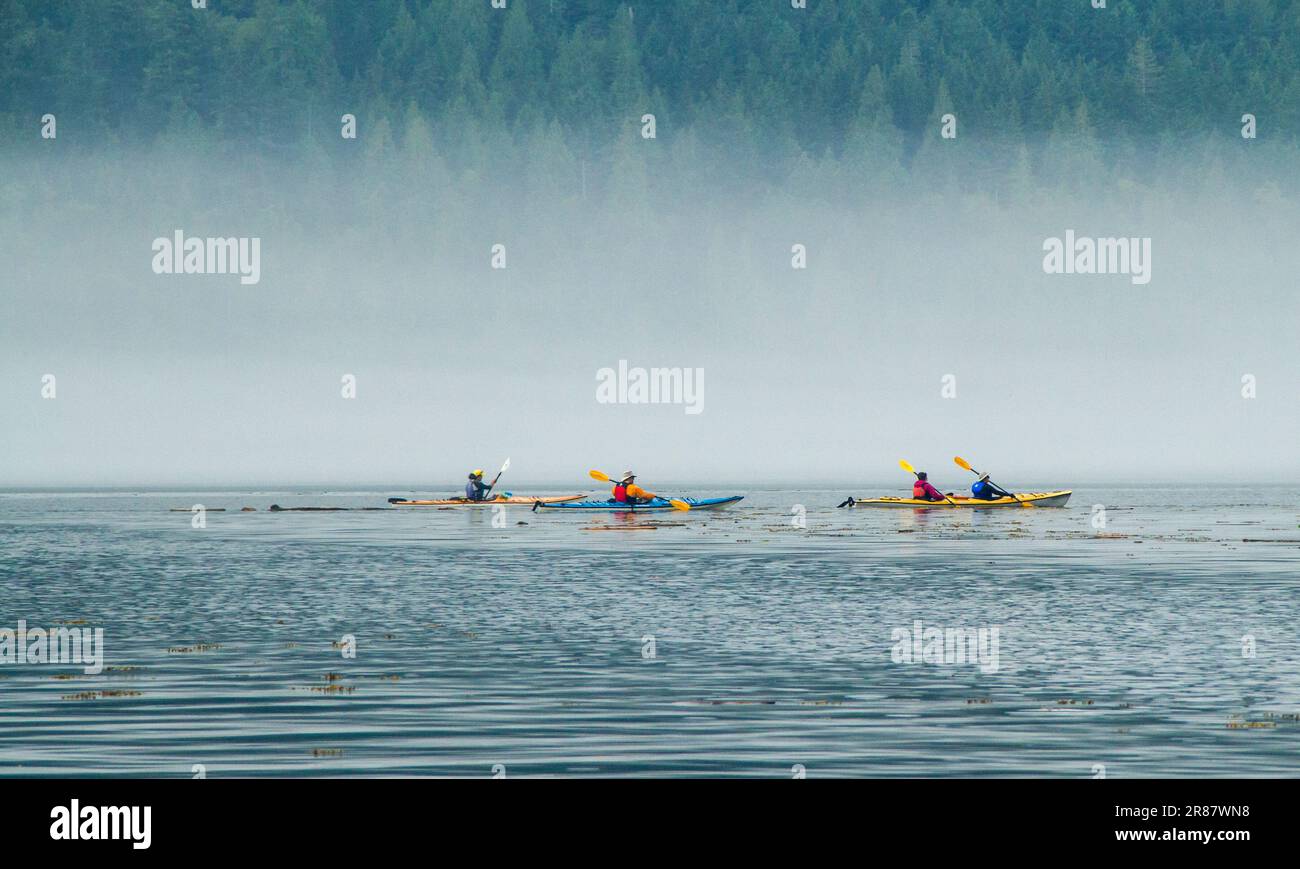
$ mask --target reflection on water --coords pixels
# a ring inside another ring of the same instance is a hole
[[[70,496],[0,495],[0,627],[76,623],[105,628],[105,671],[88,677],[76,666],[0,664],[0,775],[188,775],[196,762],[219,775],[413,774],[487,776],[498,762],[517,775],[788,775],[796,762],[818,775],[1088,775],[1101,763],[1109,775],[1294,775],[1300,772],[1300,610],[1296,490],[1271,490],[1265,499],[1233,490],[1096,490],[1078,493],[1070,508],[992,511],[835,509],[841,497],[823,492],[759,491],[728,511],[691,513],[558,515],[507,507],[503,528],[491,508],[267,513],[267,505],[380,506],[387,493],[209,493]],[[961,663],[895,662],[895,630],[999,628],[998,671]],[[206,529],[167,507],[207,505]],[[793,504],[808,505],[806,529],[791,523]],[[1094,503],[1108,504],[1106,527],[1093,527]],[[356,638],[356,657],[342,654],[346,635]]]

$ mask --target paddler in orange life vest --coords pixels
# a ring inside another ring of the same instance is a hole
[[[922,471],[916,473],[917,479],[913,486],[912,495],[913,499],[932,501],[946,501],[945,496],[931,484],[928,482],[927,473]]]
[[[635,476],[632,471],[626,471],[623,475],[621,481],[615,484],[613,488],[613,500],[619,503],[626,503],[632,505],[649,503],[650,499],[643,498],[639,498],[629,493],[628,488],[634,485]]]

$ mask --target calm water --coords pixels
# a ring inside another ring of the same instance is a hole
[[[800,764],[809,776],[1091,776],[1100,764],[1109,776],[1300,775],[1300,490],[1077,489],[1069,508],[989,512],[835,509],[845,492],[749,491],[741,505],[716,513],[571,516],[509,508],[494,526],[492,510],[397,509],[269,513],[268,505],[382,507],[390,491],[0,493],[0,629],[77,622],[105,630],[105,672],[87,677],[79,665],[0,664],[0,775],[189,776],[200,763],[209,775],[490,775],[499,763],[507,776],[788,776]],[[996,671],[968,663],[895,663],[893,630],[927,627],[998,628]],[[196,504],[238,512],[208,512],[206,529],[171,508]],[[355,659],[334,646],[350,633],[357,640]],[[1106,505],[1105,528],[1094,527],[1094,504]],[[794,526],[796,504],[806,505],[806,529]],[[693,489],[692,496],[732,494],[728,489]]]

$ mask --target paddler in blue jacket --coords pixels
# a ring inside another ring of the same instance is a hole
[[[988,474],[981,474],[976,482],[971,486],[972,498],[990,501],[1002,498],[1012,498],[1012,494],[991,483]]]
[[[482,480],[484,472],[482,469],[476,469],[469,474],[468,479],[469,481],[465,488],[465,496],[467,500],[474,501],[484,501],[486,491],[491,487]]]

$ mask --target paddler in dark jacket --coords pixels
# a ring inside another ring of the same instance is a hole
[[[620,482],[615,484],[612,491],[613,495],[613,500],[620,503],[627,503],[632,505],[648,503],[650,499],[640,498],[630,493],[628,489],[634,485],[635,475],[629,470],[624,473]]]
[[[484,483],[482,478],[484,473],[483,469],[476,469],[469,474],[468,479],[469,481],[465,488],[465,496],[467,500],[474,501],[480,501],[484,500],[486,491],[490,488],[489,485]]]
[[[975,483],[971,486],[972,497],[982,500],[995,500],[1001,498],[1012,498],[1012,494],[991,483],[988,474],[982,474]]]

